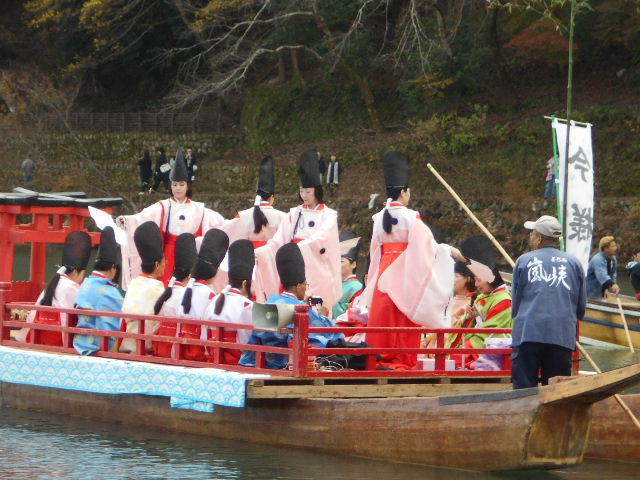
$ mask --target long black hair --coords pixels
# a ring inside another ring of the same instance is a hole
[[[243,281],[246,281],[246,288],[247,292],[251,292],[251,279],[233,279],[229,278],[229,286],[233,288],[241,289]],[[224,291],[221,294],[217,296],[215,303],[214,312],[215,315],[220,315],[225,303],[226,296]]]
[[[382,225],[385,232],[390,234],[392,230],[392,222],[393,218],[389,212],[388,208],[385,208],[383,215]],[[401,188],[387,188],[387,198],[393,201],[397,200],[402,192],[402,191],[407,190],[408,186]]]
[[[268,220],[260,207],[259,203],[262,201],[267,201],[271,195],[263,191],[258,191],[253,211],[254,231],[255,234],[259,233],[262,229],[268,225]]]
[[[78,269],[71,267],[65,266],[60,269],[57,271],[49,282],[45,290],[45,292],[40,302],[40,305],[47,306],[51,306],[55,293],[58,284],[62,274],[68,275],[74,271],[79,271]],[[62,272],[62,268],[64,269]]]
[[[174,282],[177,281],[182,282],[190,273],[190,269],[174,269],[173,275],[167,287],[160,297],[157,300],[154,306],[154,314],[158,315],[164,304],[172,295]]]

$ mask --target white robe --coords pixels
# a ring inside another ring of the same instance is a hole
[[[225,296],[225,303],[219,315],[214,313],[216,300],[212,300],[205,313],[205,319],[214,321],[218,321],[230,323],[237,323],[252,326],[252,314],[253,302],[242,295],[231,290],[220,294]],[[237,343],[247,343],[251,334],[251,330],[242,329],[237,331]]]
[[[128,240],[127,245],[121,247],[122,259],[122,290],[127,290],[131,279],[136,277],[140,272],[141,259],[136,248],[133,236],[136,228],[146,221],[152,221],[158,225],[162,232],[166,231],[172,235],[177,236],[183,233],[188,233],[204,235],[209,229],[221,227],[224,223],[224,218],[218,213],[205,207],[203,203],[193,201],[189,199],[181,203],[172,198],[154,203],[135,215],[127,215],[123,217],[125,222],[124,227],[127,233]]]
[[[132,280],[125,295],[122,308],[122,313],[130,313],[155,316],[154,307],[157,300],[166,289],[161,281],[142,274]],[[127,353],[136,353],[136,339],[123,339],[119,351]],[[140,320],[135,320],[125,319],[126,323],[126,331],[129,333],[140,333]],[[150,335],[154,334],[159,326],[159,321],[150,319],[145,321],[145,334]],[[146,341],[145,345],[147,352],[152,352],[152,341]]]
[[[266,244],[256,250],[256,301],[265,301],[271,294],[279,294],[280,283],[275,260],[276,251],[286,243],[297,240],[304,259],[306,279],[309,284],[309,294],[323,297],[324,304],[331,312],[332,306],[342,297],[342,286],[341,265],[337,218],[337,212],[321,203],[314,210],[300,206],[290,209],[289,213],[281,223],[275,235]]]
[[[79,290],[80,285],[65,275],[61,275],[53,295],[51,307],[75,308],[75,300]],[[30,329],[25,327],[18,332],[15,337],[16,341],[26,342]],[[68,314],[62,312],[60,315],[61,326],[68,326]],[[36,311],[33,310],[29,312],[26,322],[31,323],[35,322]],[[36,301],[36,304],[40,304],[45,292],[43,289]],[[63,346],[68,347],[72,346],[66,344],[66,335],[62,335],[63,341]]]
[[[254,233],[253,208],[247,209],[239,212],[235,218],[228,221],[221,228],[229,237],[230,244],[239,239],[247,239],[253,242],[266,242],[274,236],[281,222],[287,215],[286,213],[276,209],[271,205],[266,202],[262,202],[260,206],[261,209],[267,219],[268,223],[258,234]]]

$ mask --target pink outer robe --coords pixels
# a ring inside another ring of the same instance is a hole
[[[309,284],[309,294],[323,297],[324,305],[331,311],[332,306],[342,297],[341,267],[337,217],[337,211],[320,204],[313,210],[302,205],[291,209],[280,225],[275,235],[263,246],[256,249],[256,266],[255,291],[257,301],[262,302],[270,295],[279,293],[280,283],[275,260],[275,254],[282,245],[292,241],[298,243],[305,262],[306,279]]]
[[[140,273],[141,260],[134,243],[133,236],[135,230],[138,226],[147,221],[154,221],[160,228],[163,238],[167,238],[165,232],[169,235],[176,237],[183,233],[191,233],[197,236],[201,235],[211,228],[221,227],[224,222],[223,217],[218,213],[205,207],[203,203],[193,201],[189,199],[182,203],[177,202],[173,197],[154,203],[135,215],[124,216],[125,224],[128,240],[127,245],[121,247],[122,259],[122,288],[126,291],[132,278],[136,278]],[[173,252],[164,251],[166,256],[171,255],[171,260],[167,265],[165,278],[170,278],[173,266]]]
[[[247,209],[239,212],[235,218],[226,222],[221,228],[228,235],[230,244],[239,239],[249,239],[254,245],[254,249],[263,245],[274,236],[281,222],[287,215],[286,213],[276,209],[267,202],[261,202],[260,207],[269,222],[258,234],[254,233],[253,208]]]
[[[454,276],[454,262],[450,255],[450,249],[448,245],[436,243],[430,230],[422,221],[418,213],[394,202],[388,211],[398,220],[393,226],[391,233],[387,234],[382,227],[383,210],[373,216],[374,223],[370,251],[371,259],[366,288],[356,301],[358,305],[370,308],[376,288],[389,296],[399,310],[416,324],[433,328],[446,328],[450,326],[445,314],[447,305],[452,295]],[[407,247],[383,273],[379,275],[382,244],[387,243],[403,243],[407,242]]]

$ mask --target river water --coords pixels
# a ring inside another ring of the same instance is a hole
[[[600,479],[640,479],[640,463],[602,461],[589,459],[580,466],[560,470],[515,472],[495,474],[472,472],[379,461],[289,448],[278,448],[147,429],[102,423],[38,412],[0,408],[0,479],[225,479],[234,480],[283,479],[290,480],[333,479],[337,480],[394,479],[408,480],[561,479],[591,480]],[[605,370],[640,362],[640,352],[631,355],[626,349],[608,349],[588,347],[591,356]],[[55,247],[50,250],[51,260],[60,255]],[[16,272],[17,279],[26,279],[27,272]],[[581,369],[590,370],[589,365],[583,364]]]

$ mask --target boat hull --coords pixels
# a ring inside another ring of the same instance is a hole
[[[587,306],[585,317],[580,323],[580,335],[586,337],[605,342],[624,346],[628,346],[629,344],[621,317],[616,305],[605,302],[595,302],[591,301]],[[640,349],[640,312],[637,305],[624,305],[625,316],[628,326],[630,338],[634,348]]]
[[[507,470],[529,468],[552,468],[574,465],[582,461],[591,417],[590,405],[579,402],[559,406],[539,405],[539,395],[513,392],[429,398],[319,399],[290,399],[248,400],[246,408],[216,407],[214,414],[170,408],[168,398],[137,395],[110,395],[17,384],[2,383],[0,387],[1,405],[19,408],[40,410],[97,420],[170,430],[264,444],[303,448],[389,460],[475,470]],[[569,426],[559,435],[557,425]]]
[[[640,462],[640,430],[634,425],[629,417],[618,404],[613,397],[594,404],[593,410],[593,420],[590,432],[586,456],[628,461]],[[624,401],[637,418],[640,418],[640,394],[621,395]]]

